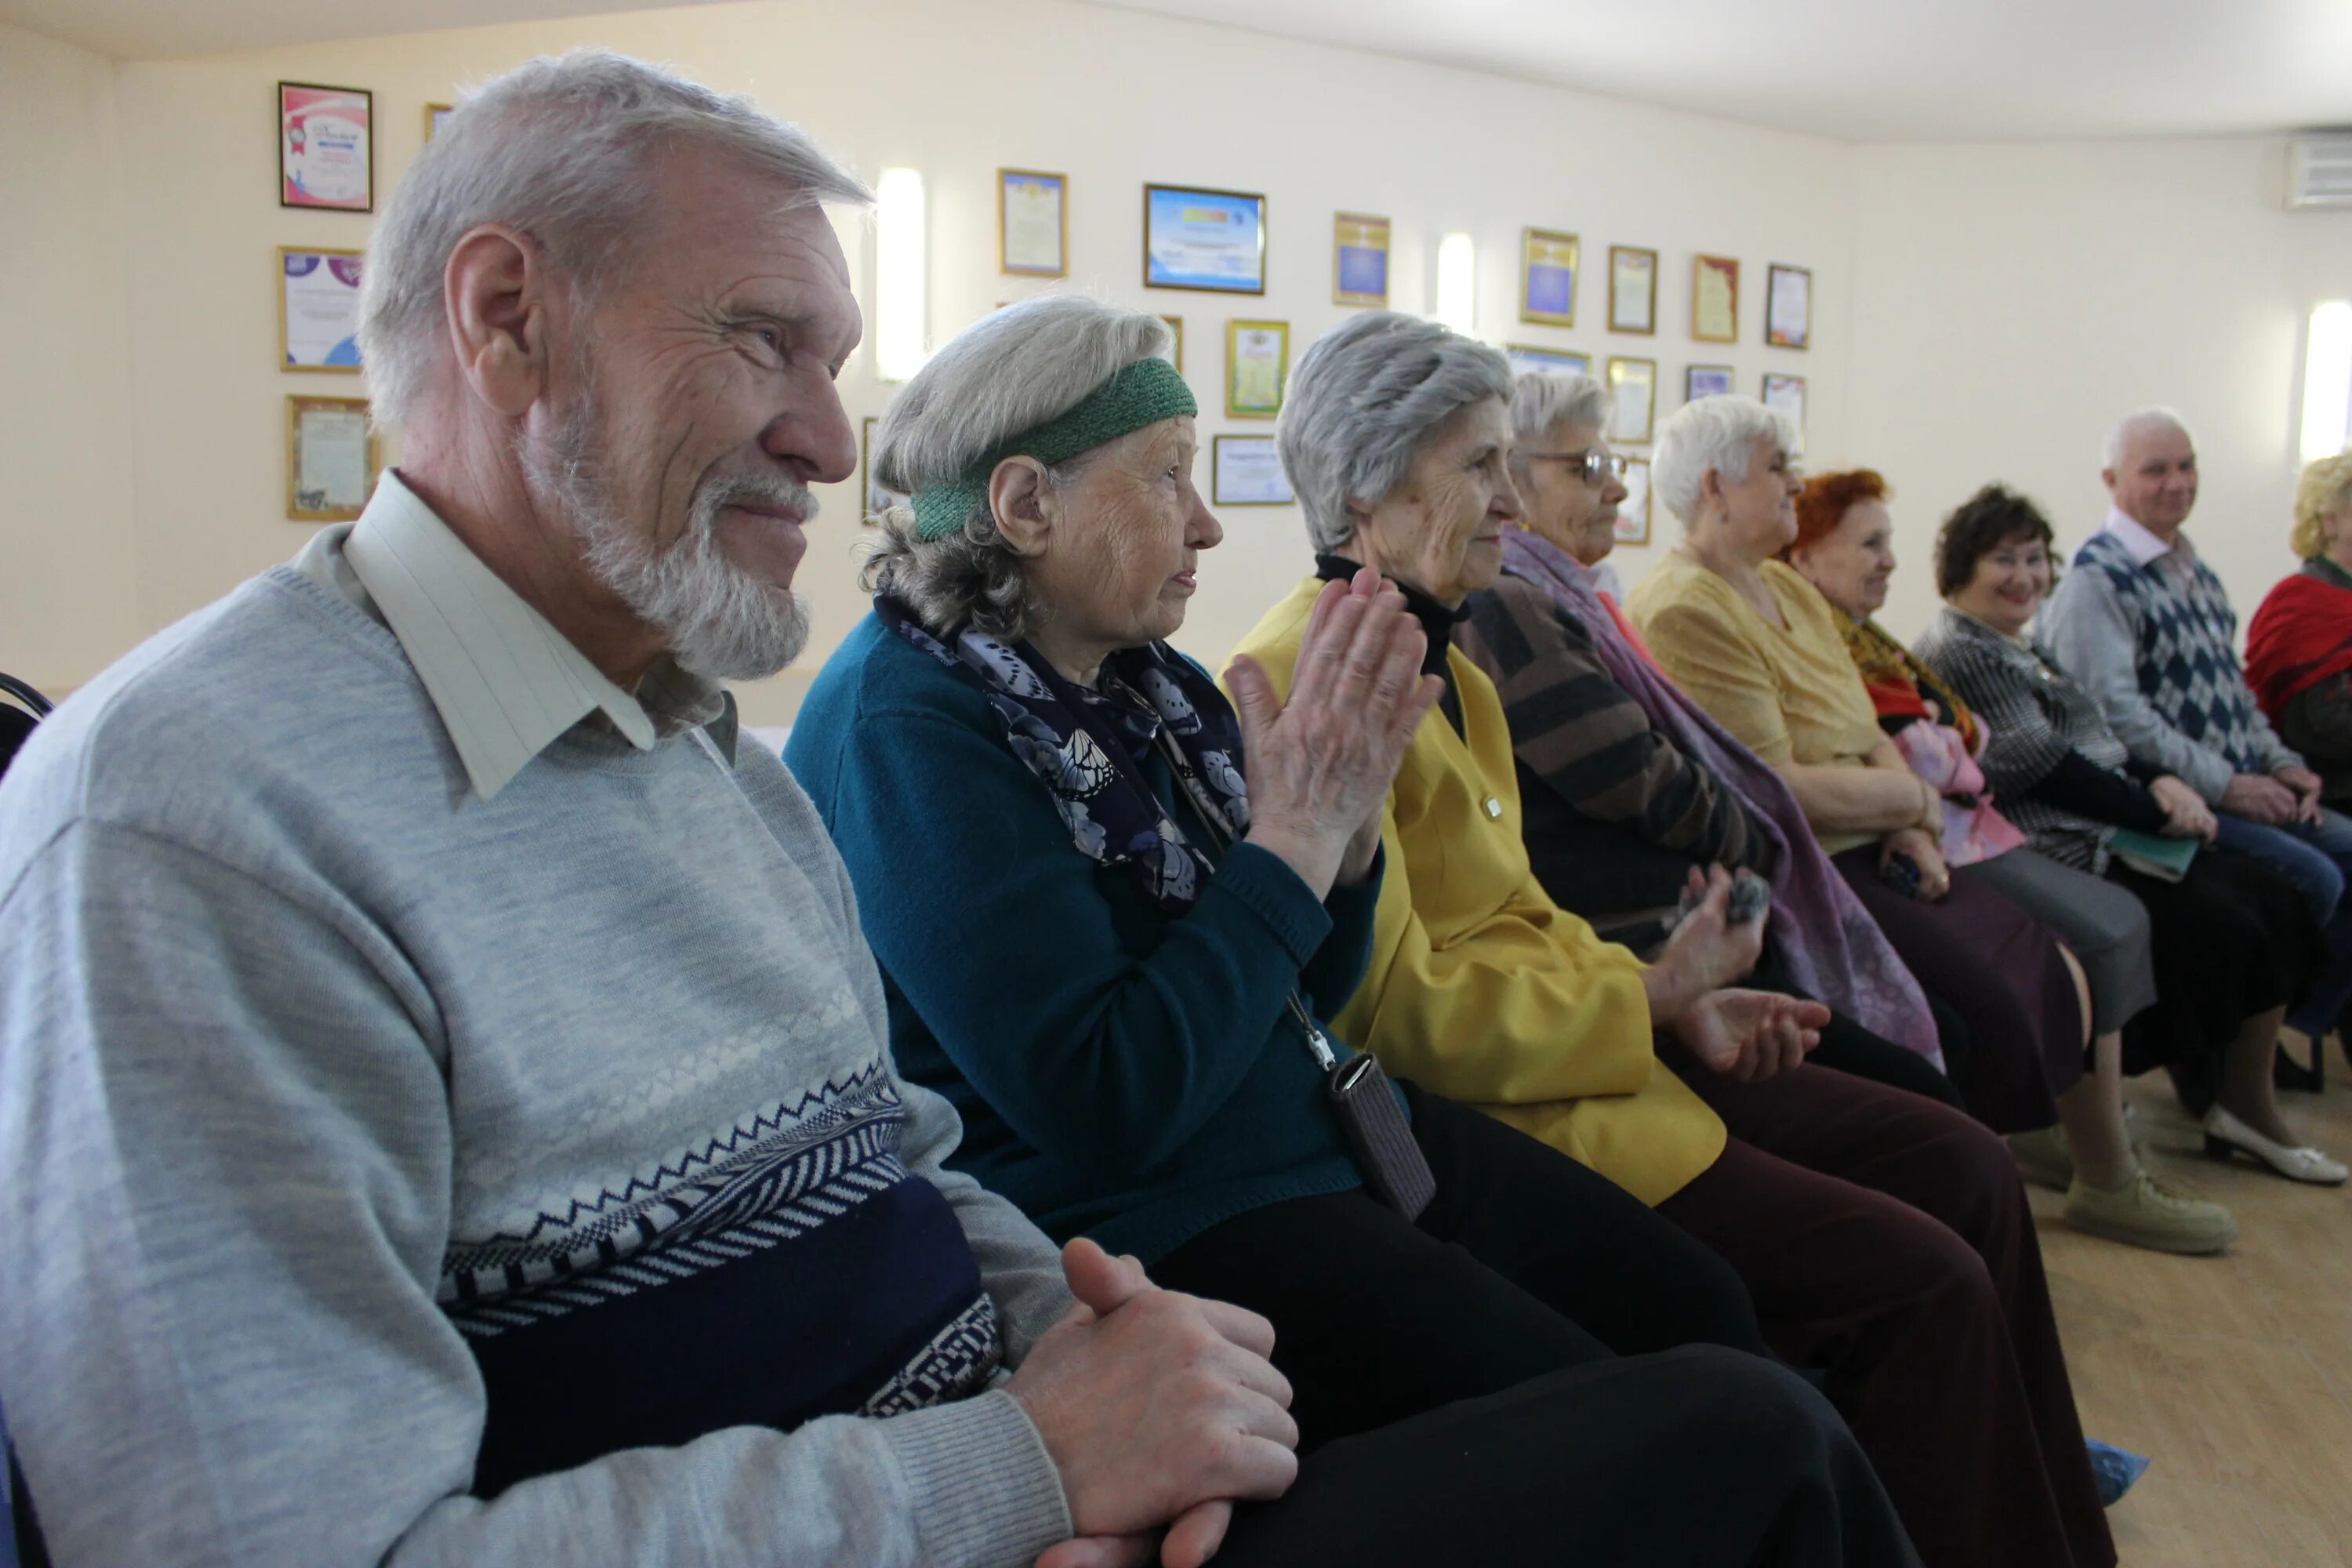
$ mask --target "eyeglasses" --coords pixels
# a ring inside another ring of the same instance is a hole
[[[1516,455],[1529,460],[1557,460],[1576,465],[1579,475],[1586,486],[1596,489],[1603,487],[1604,478],[1622,482],[1628,470],[1628,459],[1622,455],[1606,454],[1595,448],[1585,448],[1567,453],[1522,452]]]

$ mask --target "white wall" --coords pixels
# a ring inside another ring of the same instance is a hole
[[[934,340],[1041,285],[996,274],[992,174],[1000,164],[1067,172],[1072,181],[1072,286],[1186,319],[1186,371],[1204,408],[1202,434],[1271,429],[1223,416],[1223,321],[1234,316],[1289,320],[1295,355],[1346,312],[1329,303],[1331,216],[1342,209],[1392,216],[1398,306],[1422,307],[1439,234],[1466,228],[1480,244],[1479,328],[1484,336],[1658,359],[1661,414],[1676,405],[1686,363],[1732,363],[1750,393],[1768,367],[1810,377],[1814,451],[1842,447],[1854,152],[1838,144],[1451,70],[1059,0],[869,0],[854,7],[763,2],[435,34],[114,68],[122,157],[105,172],[123,191],[124,247],[142,259],[114,385],[131,389],[132,423],[105,429],[103,472],[137,497],[131,550],[113,540],[76,558],[75,584],[135,582],[138,621],[59,636],[0,625],[0,656],[69,685],[131,641],[292,552],[307,531],[283,520],[283,395],[344,389],[275,369],[273,247],[360,245],[368,219],[276,206],[268,110],[278,78],[368,87],[377,94],[379,192],[386,191],[421,143],[420,106],[534,53],[593,43],[665,60],[802,122],[869,178],[884,164],[912,163],[929,177]],[[1263,300],[1140,288],[1140,185],[1149,179],[1263,191],[1269,196],[1271,282]],[[1295,509],[1232,510],[1181,642],[1217,660],[1308,564]],[[863,608],[850,579],[856,492],[826,495],[802,579],[818,603],[819,636],[801,668],[745,700],[754,720],[783,720],[824,653]],[[1520,227],[1532,224],[1580,232],[1588,261],[1574,332],[1518,325],[1515,276]],[[1604,331],[1606,248],[1612,243],[1654,247],[1662,255],[1658,337],[1612,337]],[[1704,249],[1743,258],[1742,345],[1730,349],[1689,341],[1690,256]],[[1760,347],[1764,267],[1772,260],[1813,267],[1819,307],[1811,353]],[[58,374],[59,345],[9,343],[0,363],[0,428]],[[38,277],[0,274],[0,317],[50,313],[80,262],[43,248]],[[38,163],[55,127],[0,112],[0,172]],[[0,468],[0,526],[11,540],[56,509]],[[843,382],[852,416],[880,414],[888,395],[862,353]],[[866,292],[861,224],[850,224],[854,268]]]
[[[2197,437],[2202,484],[2189,534],[2223,578],[2243,621],[2293,560],[2285,542],[2296,475],[2304,331],[2313,302],[2352,294],[2352,213],[2284,209],[2284,146],[2272,138],[2009,146],[1878,146],[1856,150],[1856,236],[1846,457],[1885,472],[1895,488],[1901,565],[1885,618],[1901,636],[1915,633],[1934,607],[1931,543],[1938,520],[1984,481],[1997,478],[2026,490],[2048,510],[2068,553],[2105,517],[2107,502],[2098,477],[2104,436],[2120,413],[2154,403],[2179,409]]]
[[[155,623],[141,609],[135,570],[130,342],[126,323],[131,267],[113,218],[119,197],[113,68],[100,57],[0,23],[0,668],[47,688],[75,684],[127,647]]]

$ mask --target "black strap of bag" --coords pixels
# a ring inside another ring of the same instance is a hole
[[[1367,1052],[1340,1058],[1327,1034],[1315,1021],[1296,988],[1286,997],[1286,1009],[1324,1076],[1326,1095],[1365,1185],[1377,1198],[1409,1221],[1416,1219],[1434,1195],[1434,1176],[1412,1133],[1399,1097],[1379,1061]],[[1162,726],[1158,742],[1221,853],[1231,847],[1231,835],[1219,812],[1202,801],[1192,765]]]

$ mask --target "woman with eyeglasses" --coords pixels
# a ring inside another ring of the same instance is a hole
[[[1935,1063],[1939,1036],[1931,1005],[1871,918],[1823,857],[1785,784],[1664,679],[1623,618],[1599,570],[1613,548],[1626,463],[1606,442],[1609,391],[1592,376],[1530,374],[1517,378],[1511,400],[1511,474],[1525,510],[1518,527],[1504,536],[1503,575],[1469,597],[1454,643],[1495,681],[1506,707],[1523,803],[1523,833],[1535,875],[1558,903],[1590,921],[1601,935],[1649,956],[1667,939],[1691,886],[1718,868],[1759,878],[1769,889],[1769,921],[1761,958],[1742,984],[1815,998],[1834,1009],[1812,1061],[1959,1106],[1959,1095]]]

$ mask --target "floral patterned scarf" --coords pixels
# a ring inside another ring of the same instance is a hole
[[[1206,857],[1190,844],[1141,772],[1141,760],[1166,739],[1165,755],[1192,806],[1234,841],[1245,836],[1250,822],[1237,721],[1226,700],[1206,675],[1161,641],[1116,653],[1104,662],[1098,691],[1070,683],[1028,644],[1008,645],[966,625],[943,642],[923,628],[902,604],[886,595],[874,599],[875,610],[884,626],[979,687],[1004,728],[1008,746],[1046,789],[1079,851],[1103,865],[1129,865],[1160,908],[1180,914],[1196,901],[1213,868]]]

